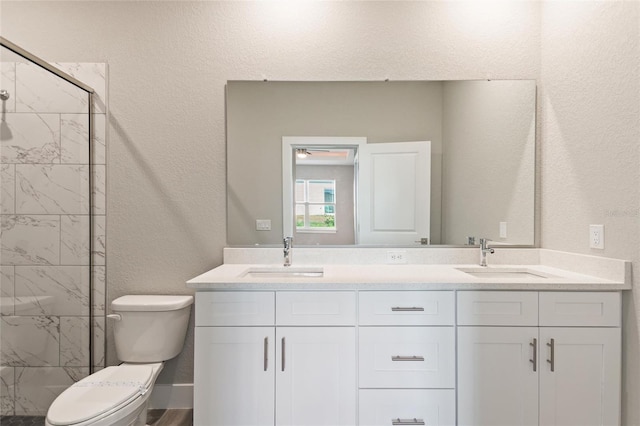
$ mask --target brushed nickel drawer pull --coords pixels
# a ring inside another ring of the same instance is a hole
[[[408,419],[394,418],[396,419],[392,419],[392,425],[394,426],[415,425],[425,425],[425,423],[423,419],[414,418],[412,419]]]
[[[424,311],[424,307],[391,307],[391,310],[394,312],[422,312]]]
[[[264,361],[263,359],[264,365],[264,371],[267,371],[268,367],[268,336],[264,338]]]
[[[555,343],[554,338],[550,339],[550,343],[547,343],[547,345],[550,349],[550,357],[551,358],[546,361],[550,364],[550,368],[551,372],[555,372]]]
[[[423,361],[426,359],[422,356],[401,356],[397,355],[399,356],[392,356],[392,361]]]
[[[528,344],[533,347],[533,359],[528,360],[533,364],[533,372],[536,372],[537,370],[537,340],[538,339],[534,338],[532,343]]]

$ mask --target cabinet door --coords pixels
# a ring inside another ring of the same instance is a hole
[[[284,426],[328,425],[337,426],[356,424],[356,366],[355,329],[351,327],[277,327],[276,363],[276,424]]]
[[[538,374],[534,369],[533,359],[537,362],[536,369],[541,368],[536,351],[538,327],[458,327],[458,425],[511,426],[538,425]]]
[[[616,425],[620,424],[620,346],[620,328],[540,328],[542,362],[540,376],[540,424],[545,426],[558,425],[567,426]]]
[[[195,343],[194,412],[194,426],[244,426],[273,425],[274,417],[274,359],[275,335],[273,327],[196,327]]]

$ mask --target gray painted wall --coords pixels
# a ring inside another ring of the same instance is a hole
[[[497,244],[529,244],[534,231],[535,139],[535,102],[521,102],[528,99],[535,100],[535,84],[510,81],[444,83],[443,95],[443,139],[445,143],[443,159],[443,181],[442,218],[443,240],[450,244],[464,244],[468,236],[491,238]],[[500,236],[500,222],[506,222],[507,233],[505,239]]]

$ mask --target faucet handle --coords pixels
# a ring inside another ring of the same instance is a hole
[[[488,242],[492,241],[494,241],[488,238],[480,238],[480,247],[482,251],[487,250],[491,252],[489,253],[493,253],[494,251],[493,249],[488,247]]]

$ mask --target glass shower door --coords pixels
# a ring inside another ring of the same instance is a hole
[[[0,187],[0,277],[0,363],[1,383],[0,392],[2,415],[44,415],[52,400],[71,384],[89,374],[91,364],[92,303],[91,282],[91,187],[90,110],[88,93],[38,65],[2,47],[0,54],[1,65],[0,94]]]

